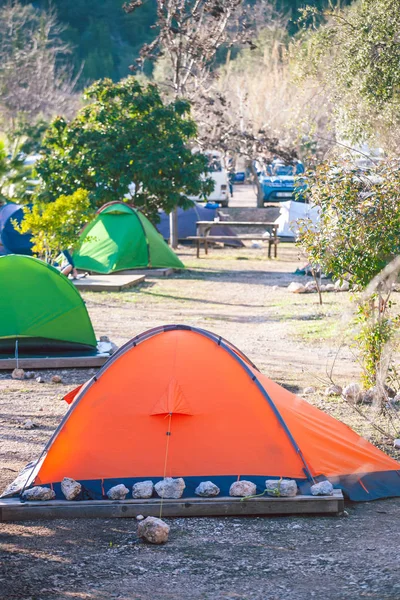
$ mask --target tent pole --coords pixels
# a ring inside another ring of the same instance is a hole
[[[174,249],[176,249],[178,245],[178,216],[177,207],[175,207],[171,212],[169,215],[170,227],[170,246]]]

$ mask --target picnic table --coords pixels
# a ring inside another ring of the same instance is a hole
[[[274,257],[277,258],[277,246],[279,239],[277,234],[278,230],[278,224],[274,222],[256,221],[225,221],[216,220],[212,221],[197,221],[197,235],[186,238],[191,239],[197,242],[197,256],[199,259],[200,253],[200,244],[204,243],[205,254],[208,254],[208,246],[209,242],[232,240],[238,239],[245,240],[259,240],[268,241],[268,258],[271,258],[271,250],[274,245]],[[232,236],[220,235],[214,237],[211,233],[213,228],[221,226],[221,225],[238,228],[246,228],[253,227],[262,228],[270,234],[268,238],[264,237],[264,234],[254,233],[240,234]]]

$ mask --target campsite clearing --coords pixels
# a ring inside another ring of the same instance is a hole
[[[152,547],[137,540],[135,520],[63,520],[2,524],[1,534],[0,598],[24,600],[107,600],[111,598],[147,600],[151,598],[209,600],[284,600],[295,586],[297,600],[324,597],[333,600],[368,598],[379,600],[396,600],[400,595],[398,558],[400,503],[397,499],[347,505],[348,517],[320,517],[167,519],[171,527],[170,541],[166,546]],[[292,280],[304,282],[305,278],[291,274],[302,264],[293,245],[281,244],[278,260],[266,261],[266,249],[215,249],[209,257],[197,260],[193,249],[180,248],[178,255],[189,269],[165,278],[147,280],[140,287],[118,293],[82,293],[97,335],[107,335],[119,345],[146,329],[166,323],[185,323],[220,333],[245,352],[264,374],[297,394],[310,384],[318,390],[306,399],[345,422],[387,452],[398,458],[391,446],[342,400],[324,396],[328,372],[334,364],[333,377],[340,385],[353,381],[358,375],[358,365],[348,345],[338,349],[346,338],[352,311],[348,293],[326,294],[321,308],[318,304],[316,294],[292,295],[285,289]],[[9,373],[0,373],[0,484],[1,490],[16,477],[16,472],[36,457],[59,423],[67,408],[61,397],[95,373],[95,369],[36,371],[46,382],[12,380]],[[25,419],[30,419],[38,426],[29,430],[22,428]],[[49,380],[56,373],[62,376],[63,384],[54,384]]]

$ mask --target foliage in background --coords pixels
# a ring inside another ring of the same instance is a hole
[[[364,382],[368,388],[378,383],[378,379],[385,379],[389,366],[384,351],[388,342],[393,339],[399,328],[399,318],[391,315],[391,301],[392,285],[382,282],[368,297],[364,293],[370,283],[400,252],[400,173],[397,162],[380,165],[363,174],[358,170],[325,163],[319,167],[310,183],[310,201],[320,208],[320,217],[317,227],[309,220],[303,220],[300,224],[299,244],[304,250],[312,265],[318,265],[335,279],[347,278],[353,290],[360,293],[358,299],[357,318],[360,329],[357,340],[364,368]]]
[[[97,79],[108,77],[116,81],[127,76],[129,72],[129,66],[138,55],[143,44],[151,43],[156,36],[156,30],[152,28],[156,20],[156,1],[141,2],[141,10],[129,15],[122,10],[123,0],[103,0],[96,2],[92,0],[35,0],[34,5],[48,11],[49,5],[54,8],[57,18],[65,27],[62,38],[72,49],[71,57],[76,75],[83,68],[80,78],[81,88]],[[270,5],[276,5],[276,9],[288,18],[288,31],[293,36],[298,29],[297,20],[305,0],[271,0]],[[308,0],[308,4],[321,8],[329,6],[330,0]],[[22,0],[23,4],[29,5],[33,4],[27,0]],[[6,4],[8,0],[0,0],[0,4]]]
[[[29,5],[24,6],[18,2],[7,2],[0,10],[0,115],[5,131],[13,131],[22,117],[29,123],[40,117],[50,117],[57,113],[67,114],[76,109],[77,100],[73,93],[75,82],[70,69],[65,60],[70,52],[70,47],[61,39],[62,29],[58,23],[53,11],[42,12]]]
[[[339,7],[326,9],[323,13],[310,9],[305,12],[306,20],[314,17],[315,26],[310,28],[305,27],[299,40],[294,41],[292,52],[297,56],[298,70],[307,83],[308,77],[320,81],[320,88],[328,93],[333,110],[332,116],[340,137],[356,143],[368,139],[370,143],[385,146],[387,150],[398,153],[400,146],[399,126],[400,120],[400,71],[398,66],[400,62],[400,0],[360,0],[343,10]],[[326,21],[320,25],[321,17]]]
[[[42,259],[48,262],[53,263],[62,250],[73,248],[77,241],[82,227],[90,220],[94,213],[87,191],[79,189],[70,196],[62,195],[50,204],[35,202],[31,208],[24,207],[24,217],[20,225],[14,223],[15,227],[21,234],[32,233],[31,239],[33,243],[32,251]]]
[[[11,143],[6,137],[4,140],[0,140],[0,205],[9,202],[29,202],[35,187],[35,183],[32,177],[32,165],[25,165],[25,155],[21,149],[23,144],[19,138],[15,138]]]
[[[105,79],[92,85],[85,93],[85,97],[89,102],[69,124],[62,118],[54,119],[44,139],[45,157],[37,163],[36,168],[43,182],[42,199],[52,201],[62,194],[71,194],[79,187],[89,191],[93,207],[99,207],[108,201],[122,200],[129,192],[133,183],[132,202],[153,220],[157,220],[157,209],[162,208],[168,213],[176,206],[187,206],[191,204],[188,196],[202,195],[211,191],[214,183],[202,177],[207,169],[207,158],[200,153],[193,154],[187,145],[196,134],[196,125],[190,116],[190,105],[181,99],[165,105],[156,85],[143,86],[132,76],[117,84]]]

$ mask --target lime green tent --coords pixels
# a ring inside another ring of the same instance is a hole
[[[154,267],[155,268],[184,268],[183,264],[146,217],[140,212],[126,204],[119,202],[114,202],[105,205],[101,208],[93,221],[85,227],[80,237],[78,247],[74,253],[74,260],[76,268],[101,273],[109,273],[122,270]]]
[[[19,352],[36,353],[41,354],[46,351],[71,350],[92,350],[96,348],[96,337],[86,307],[79,293],[71,281],[56,269],[44,262],[32,257],[20,255],[9,255],[0,257],[0,354],[15,353],[17,339]]]

